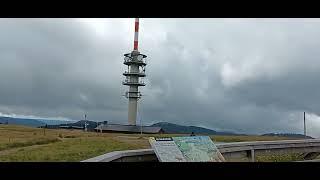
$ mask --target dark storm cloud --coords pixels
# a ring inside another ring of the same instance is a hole
[[[152,19],[141,19],[140,38],[140,51],[148,56],[146,86],[140,89],[145,95],[140,102],[139,115],[144,123],[149,124],[153,122],[164,121],[187,125],[198,125],[219,130],[226,130],[247,133],[282,132],[302,132],[301,115],[303,111],[307,111],[312,135],[319,136],[320,123],[319,119],[320,109],[318,104],[320,85],[318,81],[320,66],[318,49],[319,45],[320,21],[316,19],[311,20],[303,19]],[[122,63],[123,54],[131,51],[133,38],[133,19],[102,19],[98,20],[60,19],[1,19],[0,24],[0,57],[1,61],[0,72],[0,112],[7,114],[17,114],[47,117],[64,117],[72,119],[80,119],[86,111],[90,119],[99,120],[107,120],[117,123],[125,123],[127,118],[127,100],[121,96],[127,89],[120,84],[125,67]]]

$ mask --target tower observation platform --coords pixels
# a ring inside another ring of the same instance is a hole
[[[143,79],[146,75],[145,72],[145,68],[147,64],[145,59],[147,56],[137,51],[132,51],[131,53],[125,54],[124,55],[124,64],[127,65],[128,70],[123,73],[124,77],[125,75],[125,80],[121,84],[129,86],[129,91],[126,91],[125,96],[125,97],[129,99],[128,114],[128,124],[131,125],[136,125],[137,107],[137,102],[139,98],[143,95],[139,92],[138,87],[140,86],[144,86],[146,85]]]

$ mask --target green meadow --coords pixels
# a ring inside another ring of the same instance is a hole
[[[148,135],[132,134],[110,133],[84,132],[80,130],[47,129],[34,128],[22,126],[10,125],[6,125],[0,124],[0,161],[8,161],[23,162],[27,161],[35,162],[50,161],[48,162],[75,161],[80,161],[110,152],[114,151],[125,150],[150,148],[148,137],[153,136],[157,137],[176,136],[183,136],[180,134],[170,134]],[[276,140],[291,139],[284,137],[252,136],[211,136],[214,142],[231,142],[254,141],[261,141]],[[258,161],[274,161],[271,157],[261,157]],[[280,158],[273,157],[273,159],[286,161],[285,157]],[[291,155],[288,159],[292,159]]]

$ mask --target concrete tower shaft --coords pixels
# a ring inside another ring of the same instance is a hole
[[[134,47],[133,51],[130,53],[123,55],[125,56],[124,60],[124,64],[128,66],[128,70],[123,73],[123,75],[127,78],[123,81],[123,85],[125,85],[129,86],[129,91],[126,92],[125,96],[129,99],[128,108],[128,124],[131,125],[136,125],[137,111],[138,99],[141,98],[141,94],[138,89],[139,86],[145,86],[145,83],[139,78],[142,78],[146,76],[145,71],[146,62],[145,58],[147,57],[146,55],[142,54],[138,51],[138,36],[139,24],[139,20],[140,19],[136,18],[135,23]]]

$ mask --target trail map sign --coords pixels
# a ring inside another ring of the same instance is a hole
[[[182,153],[174,142],[172,138],[157,138],[151,137],[149,140],[149,141],[157,156],[160,162],[186,162],[186,160],[184,157]]]
[[[183,137],[161,138],[150,138],[150,143],[156,154],[160,162],[218,162],[225,161],[223,157],[215,145],[212,141],[209,136],[191,136],[189,137]]]

